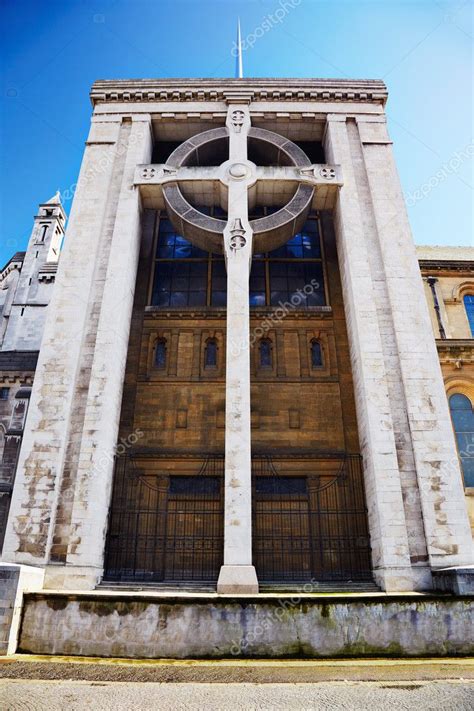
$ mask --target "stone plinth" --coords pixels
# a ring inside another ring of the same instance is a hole
[[[43,585],[44,569],[14,564],[0,564],[0,598],[1,602],[0,619],[0,655],[12,654],[16,651],[23,599],[23,594],[28,591],[41,590]]]
[[[443,592],[452,593],[459,596],[466,595],[474,595],[474,566],[466,566],[464,567],[455,567],[440,569],[432,572],[434,589]]]
[[[39,593],[26,596],[19,650],[29,653],[140,658],[216,658],[275,657],[426,656],[469,655],[474,652],[474,643],[471,632],[473,598],[456,598],[439,595],[409,593],[394,595],[378,593],[323,595],[311,593],[243,595],[120,593],[99,590],[95,593]]]

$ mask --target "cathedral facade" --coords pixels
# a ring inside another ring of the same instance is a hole
[[[228,80],[169,79],[95,82],[91,92],[93,116],[59,265],[65,218],[58,196],[41,206],[27,252],[16,254],[4,269],[1,349],[3,454],[3,562],[41,571],[43,589],[68,590],[146,586],[158,589],[200,589],[240,595],[310,585],[315,590],[452,591],[471,585],[474,554],[468,512],[473,483],[473,254],[468,249],[458,256],[414,247],[386,124],[386,88],[382,81],[248,79]]]

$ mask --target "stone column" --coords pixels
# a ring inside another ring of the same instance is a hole
[[[404,201],[391,146],[384,124],[368,122],[361,117],[358,125],[381,253],[385,267],[385,278],[387,286],[413,449],[429,560],[432,571],[441,568],[474,564],[474,552],[457,452],[443,380],[415,249],[412,239]]]
[[[364,474],[375,581],[385,591],[413,590],[413,581],[396,446],[382,342],[377,313],[374,286],[370,269],[370,262],[364,227],[363,213],[366,208],[359,197],[345,118],[337,115],[328,117],[325,143],[327,161],[342,166],[344,184],[340,191],[335,212],[335,222],[338,256],[344,293],[344,304],[349,340],[359,433],[364,464]]]
[[[136,165],[150,160],[152,145],[151,121],[148,115],[133,117],[120,190],[103,293],[88,390],[70,526],[70,535],[66,567],[62,567],[61,584],[65,587],[94,587],[102,575],[108,514],[114,469],[114,457],[117,447],[122,395],[141,238],[140,213],[141,209],[139,191],[132,183]],[[136,443],[136,433],[130,432],[124,447]],[[47,570],[47,581],[52,578],[52,570]]]
[[[18,464],[3,552],[3,560],[43,567],[49,558],[67,442],[71,434],[71,415],[88,315],[89,299],[93,290],[96,258],[102,238],[105,214],[120,127],[120,119],[104,121],[94,118],[87,142],[58,271],[53,296],[48,308],[43,337]]]
[[[258,593],[258,581],[252,562],[251,442],[249,308],[249,281],[252,253],[252,233],[248,219],[248,204],[247,187],[248,167],[242,161],[247,160],[247,135],[250,124],[248,106],[244,105],[230,106],[227,122],[230,140],[228,179],[228,220],[224,233],[224,244],[227,269],[227,310],[225,452],[224,564],[221,569],[217,586],[218,593]]]

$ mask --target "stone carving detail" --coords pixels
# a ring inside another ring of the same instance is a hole
[[[231,115],[231,122],[235,132],[240,134],[245,118],[245,113],[241,110],[234,110]]]
[[[336,177],[336,173],[334,169],[330,167],[323,167],[320,169],[320,173],[321,177],[327,180],[332,180]]]
[[[152,166],[146,166],[142,171],[142,179],[147,180],[151,180],[155,178],[174,177],[177,173],[177,169],[165,166],[157,168]]]
[[[300,168],[299,171],[300,175],[303,177],[311,178],[316,177],[316,173],[315,169],[313,166],[305,168]]]
[[[245,230],[243,226],[240,218],[235,218],[234,222],[230,231],[231,237],[230,242],[230,246],[233,251],[236,251],[244,247],[246,243],[245,234]]]
[[[142,170],[142,175],[141,177],[145,180],[150,180],[155,177],[156,171],[156,169],[152,167],[147,167]]]

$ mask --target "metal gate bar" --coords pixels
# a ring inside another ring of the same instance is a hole
[[[106,556],[104,580],[118,582],[149,582],[162,583],[199,582],[216,582],[223,557],[223,529],[224,507],[223,501],[224,469],[222,457],[205,457],[200,469],[193,475],[167,472],[156,474],[146,470],[143,461],[127,456],[117,458],[106,548]]]
[[[344,455],[337,457],[312,458],[308,464],[312,472],[290,474],[278,472],[269,455],[253,459],[253,538],[254,560],[259,581],[264,583],[357,582],[372,581],[370,546],[361,462],[360,455]],[[334,472],[328,472],[328,462],[334,461]]]

